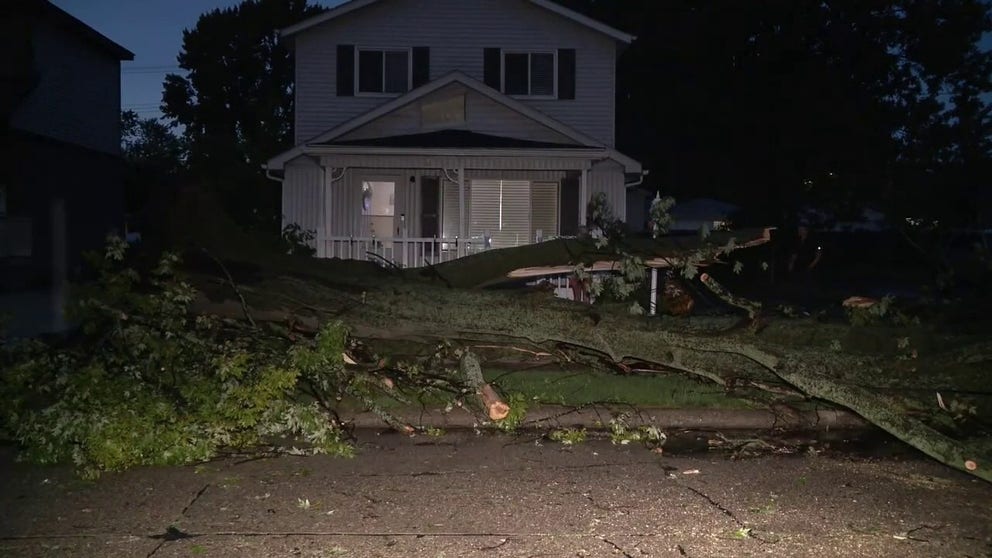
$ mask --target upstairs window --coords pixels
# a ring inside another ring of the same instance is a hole
[[[554,52],[523,52],[503,51],[503,92],[509,95],[544,97],[554,97],[556,93],[556,56]]]
[[[509,95],[542,99],[574,100],[576,96],[576,50],[572,48],[562,48],[547,51],[507,50],[496,47],[485,47],[483,51],[483,81],[488,86]]]
[[[405,93],[410,90],[411,76],[410,49],[373,49],[359,48],[356,55],[357,59],[356,70],[358,87],[357,92],[361,94],[400,94]]]

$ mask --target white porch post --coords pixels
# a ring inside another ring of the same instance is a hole
[[[320,215],[320,222],[316,232],[316,253],[317,257],[322,258],[328,257],[325,238],[329,235],[328,224],[328,217],[330,214],[330,196],[331,178],[333,175],[333,167],[329,168],[322,164],[323,176],[321,192]]]
[[[651,274],[650,293],[649,304],[649,315],[653,316],[656,315],[657,309],[657,295],[658,273],[658,267],[652,267],[650,272]]]
[[[586,211],[589,201],[588,176],[588,169],[582,168],[580,176],[579,201],[579,225],[583,227],[587,225],[586,218]]]
[[[465,255],[465,243],[468,237],[467,230],[468,230],[465,212],[466,208],[465,199],[465,189],[464,164],[460,163],[458,170],[459,202],[459,230],[458,257]]]

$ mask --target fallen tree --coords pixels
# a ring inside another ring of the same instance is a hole
[[[681,373],[711,381],[729,391],[752,387],[767,392],[769,404],[785,394],[821,400],[846,407],[936,459],[991,481],[987,418],[992,405],[987,386],[992,347],[984,336],[946,335],[919,325],[852,326],[775,317],[709,281],[719,298],[749,315],[682,319],[632,315],[626,303],[583,304],[556,299],[542,289],[484,289],[513,280],[512,270],[537,265],[574,265],[577,271],[610,260],[620,269],[631,255],[588,239],[557,243],[559,262],[548,259],[546,246],[494,251],[417,271],[367,263],[280,256],[240,241],[234,248],[188,251],[186,265],[191,285],[162,276],[140,286],[130,267],[105,280],[104,296],[86,298],[99,316],[88,333],[57,353],[41,349],[3,378],[29,394],[7,408],[6,423],[22,443],[43,448],[54,441],[108,458],[113,469],[149,462],[147,453],[128,447],[135,429],[153,429],[193,414],[207,424],[186,424],[175,440],[198,441],[180,453],[150,434],[147,443],[176,463],[203,458],[225,445],[248,447],[274,435],[296,434],[313,441],[315,449],[346,454],[340,444],[345,423],[336,414],[341,398],[352,398],[401,432],[415,431],[378,404],[381,394],[409,405],[428,393],[443,393],[459,403],[476,406],[480,417],[499,421],[507,403],[480,379],[477,366],[467,352],[479,346],[502,354],[576,361],[622,373],[637,370]],[[637,258],[658,258],[688,276],[762,237],[750,234],[699,239],[659,239]],[[134,383],[143,387],[138,408],[161,409],[161,414],[137,425],[107,402]],[[92,380],[106,392],[98,402],[111,417],[90,422],[73,389],[92,396]],[[91,454],[48,452],[43,457],[83,459]],[[46,422],[60,408],[62,422]],[[155,291],[151,303],[137,295]],[[219,401],[200,396],[216,391]]]
[[[252,306],[292,320],[302,317],[320,324],[328,319],[343,320],[354,338],[385,351],[401,342],[406,352],[428,351],[440,342],[468,345],[482,344],[556,355],[578,354],[621,373],[632,368],[675,371],[703,378],[730,389],[753,386],[777,394],[790,391],[845,407],[941,462],[992,482],[992,448],[977,418],[988,409],[987,367],[992,357],[988,341],[963,337],[945,341],[948,351],[924,341],[935,333],[923,327],[859,327],[783,318],[769,322],[758,334],[751,328],[736,328],[737,319],[683,320],[662,317],[650,319],[629,314],[625,305],[586,305],[560,300],[540,291],[514,291],[456,288],[451,286],[454,266],[439,266],[425,277],[397,272],[357,262],[311,261],[286,263],[282,273],[260,267],[243,278],[242,290]],[[940,408],[934,395],[969,392],[982,408],[969,408],[966,417]],[[201,275],[201,289],[220,300],[229,286]],[[489,256],[502,261],[513,258],[512,249],[474,256],[476,263]],[[682,247],[696,254],[720,250],[721,244]],[[757,309],[743,302],[738,304],[752,315]],[[215,312],[219,307],[206,304],[200,309]],[[867,338],[877,345],[864,349]],[[467,267],[467,259],[456,264]]]

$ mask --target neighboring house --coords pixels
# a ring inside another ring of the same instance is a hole
[[[718,200],[707,198],[694,198],[684,202],[678,201],[670,212],[672,223],[668,230],[675,232],[697,232],[704,228],[711,231],[729,226],[733,215],[741,210],[738,206]]]
[[[1,311],[13,312],[18,321],[33,296],[59,296],[64,282],[79,265],[83,251],[101,247],[108,231],[122,232],[124,211],[123,164],[120,155],[120,60],[133,60],[133,54],[46,0],[20,0],[0,6],[0,45],[5,56],[0,68],[0,136],[3,142],[0,166],[0,295]]]
[[[266,167],[270,177],[281,181],[283,222],[317,232],[317,256],[366,259],[368,251],[409,267],[449,259],[483,249],[514,246],[578,232],[585,223],[585,203],[595,192],[604,192],[618,218],[625,218],[625,186],[641,180],[641,164],[614,149],[617,57],[633,37],[547,0],[353,0],[283,30],[281,36],[295,52],[295,148],[271,158]]]

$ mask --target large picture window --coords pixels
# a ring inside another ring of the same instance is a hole
[[[556,63],[555,54],[551,52],[510,52],[503,52],[503,92],[509,95],[553,97],[556,93]]]
[[[374,49],[358,48],[357,53],[357,70],[358,93],[401,94],[409,91],[411,78],[410,51],[406,49]]]
[[[361,207],[363,222],[363,227],[369,235],[380,238],[391,237],[396,234],[394,226],[396,181],[387,180],[363,180],[361,184]]]

